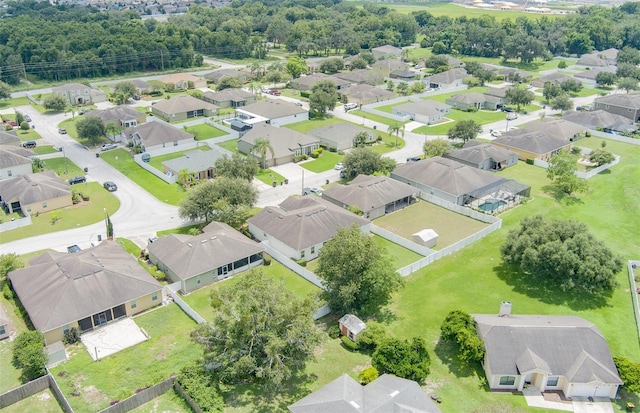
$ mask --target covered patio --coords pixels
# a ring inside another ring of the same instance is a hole
[[[87,332],[81,335],[80,340],[85,346],[89,354],[95,362],[98,360],[147,340],[149,338],[145,332],[138,326],[132,318],[127,317],[122,319]]]

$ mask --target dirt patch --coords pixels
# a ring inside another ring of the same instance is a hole
[[[370,367],[370,364],[366,364],[364,365],[357,365],[352,368],[352,372],[357,373],[358,373],[367,368]]]
[[[50,394],[46,392],[43,392],[37,395],[37,399],[40,401],[45,401],[50,399],[51,397],[51,395]]]
[[[165,360],[166,358],[166,354],[164,353],[158,353],[155,358],[159,361],[160,360]]]
[[[91,385],[83,388],[82,392],[84,400],[93,405],[100,405],[105,403],[109,401],[106,395],[105,395],[99,390],[95,386]]]

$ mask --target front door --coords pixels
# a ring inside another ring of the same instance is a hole
[[[101,325],[106,323],[107,321],[107,317],[106,312],[103,312],[98,314],[98,321],[97,325]]]

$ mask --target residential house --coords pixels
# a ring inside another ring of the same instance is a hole
[[[106,101],[107,97],[105,93],[99,90],[93,89],[89,86],[78,83],[69,83],[64,85],[52,88],[52,94],[62,96],[66,99],[69,104],[76,105],[80,105],[88,103],[97,103]]]
[[[395,95],[393,92],[366,84],[360,84],[351,86],[341,91],[342,95],[347,97],[349,102],[356,102],[361,105],[392,99]]]
[[[367,129],[348,122],[340,122],[312,130],[308,134],[317,138],[320,140],[320,145],[336,151],[342,151],[353,148],[355,136],[361,133],[366,133],[367,137],[365,143],[372,143],[376,141],[376,135],[371,129]]]
[[[583,72],[579,72],[574,74],[574,78],[581,81],[586,87],[593,88],[597,87],[598,83],[596,79],[599,73],[605,72],[616,73],[616,67],[612,66],[606,66],[604,67],[595,67]]]
[[[206,80],[188,73],[176,73],[178,74],[173,74],[159,78],[158,81],[166,85],[170,85],[176,90],[180,90],[197,89],[207,87]]]
[[[226,77],[237,78],[243,83],[249,82],[254,76],[251,72],[247,70],[225,69],[220,69],[212,72],[208,73],[203,76],[207,81],[215,84],[219,84],[220,80]]]
[[[149,83],[148,82],[141,79],[134,79],[129,81],[134,85],[136,89],[136,93],[139,95],[147,94],[153,90],[153,86]]]
[[[9,145],[0,145],[0,180],[26,175],[32,173],[32,160],[35,155],[33,151],[20,147]]]
[[[415,80],[419,80],[421,77],[421,73],[415,71],[409,70],[394,70],[390,72],[389,76],[391,79],[395,79],[407,82]]]
[[[377,47],[371,49],[371,52],[376,59],[376,60],[385,59],[402,59],[402,49],[391,45],[384,45]]]
[[[567,140],[551,136],[545,132],[530,131],[532,132],[521,133],[513,136],[509,135],[500,137],[493,140],[492,144],[517,153],[520,160],[537,159],[548,162],[553,155],[562,151],[569,151],[571,147],[571,142]]]
[[[123,105],[119,105],[103,110],[95,110],[85,113],[85,117],[96,117],[102,120],[105,125],[111,123],[112,123],[122,128],[130,128],[146,122],[146,114],[131,107]]]
[[[441,157],[434,157],[419,161],[399,165],[390,173],[391,178],[418,188],[422,192],[461,206],[468,205],[488,197],[495,198],[504,198],[514,202],[520,197],[529,195],[530,187],[479,169],[464,164],[454,160]]]
[[[444,120],[446,115],[450,113],[452,107],[448,104],[444,104],[433,100],[424,100],[416,102],[412,102],[392,107],[392,114],[400,116],[407,116],[412,120],[428,125],[438,123]]]
[[[194,236],[179,234],[172,234],[161,237],[149,245],[149,258],[153,264],[163,271],[172,282],[180,282],[183,293],[188,293],[204,286],[208,285],[262,264],[264,248],[261,244],[251,240],[235,229],[224,223],[213,221],[205,227],[202,234]]]
[[[388,59],[380,60],[376,62],[372,65],[372,69],[378,71],[383,74],[384,77],[389,77],[391,73],[398,71],[407,71],[409,67],[408,63],[406,63],[400,60]],[[412,72],[414,75],[418,75],[419,73]]]
[[[0,129],[0,147],[5,146],[11,146],[20,147],[22,146],[22,142],[20,138],[15,131],[5,131]]]
[[[343,375],[288,407],[290,413],[323,413],[327,412],[354,413],[440,413],[440,410],[434,402],[424,391],[417,382],[387,374],[384,374],[365,386],[361,385],[347,374]]]
[[[337,73],[333,76],[354,85],[365,84],[373,86],[378,85],[384,83],[384,74],[378,71],[370,69],[358,69],[347,72],[341,72]]]
[[[416,188],[405,184],[385,176],[377,176],[359,175],[346,185],[336,184],[324,190],[322,198],[342,208],[356,207],[360,210],[365,218],[372,220],[386,214],[403,208],[415,202],[415,197],[417,192]]]
[[[2,305],[0,303],[0,340],[2,340],[10,337],[14,330],[13,328],[13,324],[11,320],[7,315]]]
[[[475,92],[466,93],[456,94],[445,100],[445,103],[451,107],[461,110],[466,111],[475,110],[479,110],[483,108],[485,104],[486,98],[484,94]]]
[[[192,179],[198,180],[207,179],[213,179],[215,175],[215,162],[219,159],[225,156],[224,152],[214,145],[213,149],[204,151],[198,150],[191,151],[186,153],[180,157],[172,159],[162,162],[164,172],[177,177],[183,169],[188,171]]]
[[[522,391],[525,385],[531,385],[541,392],[548,391],[562,391],[565,397],[602,397],[615,398],[619,386],[623,384],[618,373],[605,338],[594,324],[580,317],[574,316],[542,315],[503,315],[479,314],[472,315],[476,323],[476,327],[479,338],[483,341],[486,351],[483,364],[489,388],[493,390]]]
[[[315,137],[303,134],[294,130],[287,128],[278,128],[268,124],[263,123],[255,126],[238,140],[238,151],[245,154],[252,155],[261,161],[261,155],[254,152],[254,146],[257,139],[262,138],[268,139],[274,152],[267,150],[265,162],[267,167],[285,164],[293,161],[295,156],[304,155],[309,155],[316,149],[320,147],[320,140]]]
[[[205,117],[212,116],[218,111],[219,107],[211,103],[186,95],[178,95],[168,99],[159,101],[152,106],[152,113],[170,122],[178,121],[203,116]]]
[[[564,82],[574,78],[564,73],[559,72],[555,72],[548,75],[542,76],[538,78],[531,81],[531,85],[537,88],[544,88],[545,83],[550,83],[558,86]]]
[[[584,112],[568,111],[563,114],[562,118],[582,126],[588,129],[595,130],[600,128],[607,133],[633,133],[640,129],[633,121],[623,116],[607,112],[603,110],[594,110],[596,111]]]
[[[231,88],[216,92],[209,91],[204,93],[203,97],[204,101],[215,105],[220,108],[226,108],[230,107],[232,108],[243,107],[249,104],[252,104],[256,102],[256,96],[253,94],[242,89]]]
[[[512,151],[486,143],[475,140],[470,140],[464,144],[463,148],[457,149],[452,149],[443,155],[444,158],[452,159],[459,162],[482,170],[493,171],[498,171],[517,164],[518,162],[518,154]]]
[[[611,48],[598,52],[597,51],[598,56],[606,62],[611,65],[616,65],[619,51],[617,48]]]
[[[464,78],[467,76],[467,71],[463,68],[455,68],[443,72],[426,77],[423,80],[429,88],[440,89],[447,89],[462,86]]]
[[[289,83],[291,88],[299,90],[303,90],[307,91],[311,89],[315,84],[321,80],[329,80],[333,82],[336,86],[336,90],[340,90],[351,85],[351,82],[332,75],[328,75],[321,73],[315,73],[299,77],[300,78],[292,79]]]
[[[530,80],[533,76],[533,74],[529,72],[515,68],[507,67],[501,67],[494,71],[494,74],[501,76],[503,76],[505,80],[522,82]]]
[[[128,317],[144,311],[162,303],[162,286],[146,271],[138,264],[137,259],[127,252],[116,241],[104,241],[95,247],[71,254],[61,253],[46,253],[33,259],[29,266],[9,273],[11,284],[36,329],[44,334],[45,342],[49,345],[63,340],[65,332],[72,328],[77,328],[81,333],[123,317]]]
[[[586,54],[582,55],[578,61],[576,62],[576,66],[582,66],[590,68],[597,67],[605,67],[609,64],[600,58],[597,52]]]
[[[17,211],[30,215],[47,212],[72,205],[71,189],[69,183],[57,176],[54,171],[46,171],[38,173],[32,173],[0,181],[0,204],[8,215]]]
[[[267,99],[246,106],[236,110],[236,114],[245,124],[256,125],[262,123],[266,123],[277,127],[309,120],[309,112],[300,106],[282,99]]]
[[[352,314],[346,314],[338,320],[340,331],[342,335],[347,337],[357,343],[359,334],[366,329],[366,324],[360,319],[356,316]]]
[[[324,244],[333,238],[339,229],[357,225],[363,233],[368,234],[370,230],[370,221],[320,198],[314,195],[301,196],[290,196],[276,207],[270,206],[264,208],[248,221],[250,233],[257,239],[261,241],[268,241],[269,245],[286,256],[296,260],[311,260],[317,257]]]
[[[143,152],[150,152],[167,147],[182,145],[188,143],[193,142],[194,135],[177,128],[161,121],[153,121],[142,125],[129,129],[124,132],[126,139],[136,145],[140,145]]]
[[[463,67],[464,67],[465,63],[465,62],[461,60],[450,55],[444,54],[446,55],[441,55],[447,59],[448,65],[450,68]]]
[[[544,118],[546,119],[535,120],[519,126],[519,129],[513,130],[507,133],[508,136],[517,136],[521,134],[526,134],[532,132],[543,132],[550,136],[572,142],[581,138],[587,129],[583,126],[565,119]]]
[[[506,87],[490,87],[483,93],[485,101],[484,104],[484,109],[491,110],[498,110],[503,108],[506,103],[506,95],[508,91],[513,87],[508,86]]]
[[[600,109],[610,113],[623,116],[635,122],[640,122],[640,93],[630,93],[626,94],[615,94],[596,98],[594,102],[594,109],[596,110]]]

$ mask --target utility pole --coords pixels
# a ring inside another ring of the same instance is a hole
[[[161,71],[164,72],[164,63],[163,56],[163,52],[162,50],[160,51],[161,57]]]

